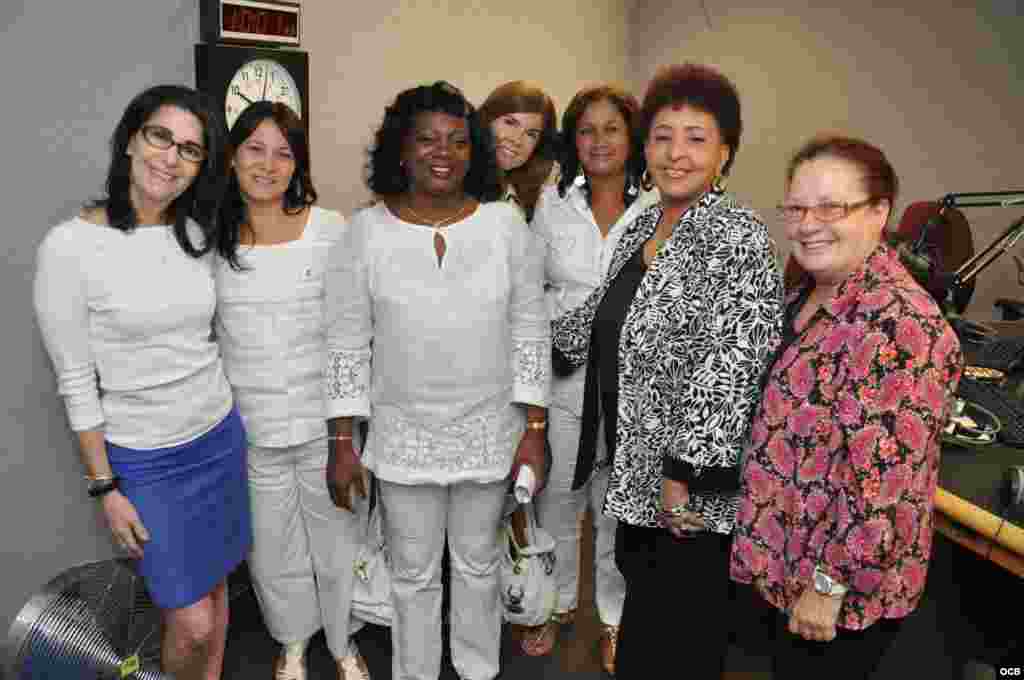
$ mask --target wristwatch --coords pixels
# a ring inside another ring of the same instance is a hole
[[[87,489],[88,496],[91,498],[99,498],[119,488],[119,480],[116,476],[111,478],[94,480],[90,480]]]
[[[845,595],[848,589],[847,587],[837,582],[819,568],[816,567],[814,572],[813,579],[814,590],[819,594],[830,597],[841,597]]]

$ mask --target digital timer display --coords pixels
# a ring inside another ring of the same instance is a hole
[[[270,45],[298,47],[301,40],[301,8],[298,3],[281,0],[200,0],[200,28],[203,39],[208,42],[260,43]]]
[[[222,30],[224,34],[233,33],[298,39],[298,15],[293,11],[227,2],[223,2],[222,7]]]

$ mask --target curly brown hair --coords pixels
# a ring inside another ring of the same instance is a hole
[[[710,114],[715,120],[730,151],[729,157],[722,170],[722,175],[728,175],[736,157],[741,138],[742,124],[740,101],[736,87],[728,78],[712,67],[700,64],[686,63],[661,67],[648,85],[641,108],[640,119],[642,142],[646,143],[652,122],[659,111],[668,106],[687,105]]]

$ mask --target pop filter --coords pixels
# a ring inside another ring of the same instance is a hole
[[[902,261],[941,307],[945,308],[954,272],[974,255],[974,245],[969,223],[961,211],[951,206],[942,207],[940,203],[932,201],[911,203],[905,210],[894,235],[900,243],[899,249]],[[963,314],[974,291],[973,280],[953,289],[951,297],[953,309],[957,314]]]

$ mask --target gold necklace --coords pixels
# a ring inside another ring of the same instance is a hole
[[[409,214],[416,220],[420,222],[424,222],[432,228],[434,234],[433,239],[435,253],[440,267],[447,250],[447,239],[446,234],[448,226],[452,223],[459,220],[472,207],[472,202],[466,202],[457,212],[450,216],[434,222],[420,215],[406,203],[404,207]]]
[[[416,221],[424,223],[436,231],[441,231],[454,222],[461,218],[470,206],[471,202],[466,202],[452,215],[441,219],[436,222],[430,219],[424,217],[418,213],[407,203],[403,205],[405,209]]]

